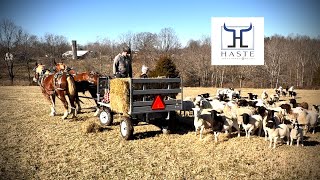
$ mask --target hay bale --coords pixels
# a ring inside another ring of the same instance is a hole
[[[86,121],[82,124],[81,128],[82,126],[82,132],[87,133],[94,133],[101,132],[103,128],[99,125],[95,119],[91,119]]]
[[[131,79],[127,78],[116,78],[110,80],[110,106],[113,112],[128,114],[129,108],[129,80]]]

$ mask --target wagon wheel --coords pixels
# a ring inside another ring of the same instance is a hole
[[[132,122],[130,118],[128,117],[123,117],[120,119],[122,119],[120,123],[120,132],[122,137],[127,140],[131,140],[133,137],[133,133],[134,131]]]
[[[111,108],[105,107],[104,106],[99,116],[100,122],[101,125],[104,126],[110,126],[113,122],[113,116],[110,109]]]

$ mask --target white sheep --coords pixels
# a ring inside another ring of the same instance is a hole
[[[315,129],[318,123],[319,119],[318,112],[317,112],[313,110],[310,110],[306,112],[308,113],[306,119],[307,119],[308,131],[311,129],[313,129],[312,134],[316,133],[315,132]]]
[[[304,146],[303,141],[303,130],[301,129],[299,123],[298,125],[298,121],[295,121],[294,125],[293,123],[293,128],[290,133],[290,139],[291,137],[290,146],[292,146],[293,140],[297,140],[297,146],[299,146],[299,142],[301,141],[301,146]]]
[[[279,100],[279,95],[277,94],[271,94],[270,96],[270,100],[274,102],[280,101]]]
[[[287,139],[287,145],[289,145],[289,141],[290,133],[289,127],[285,124],[281,124],[277,126],[275,125],[275,121],[271,119],[269,119],[266,125],[266,129],[268,132],[270,142],[269,147],[271,148],[272,146],[272,142],[274,142],[273,148],[276,148],[276,144],[279,137],[280,139],[281,137],[282,141],[285,136]]]
[[[242,113],[243,120],[243,124],[242,124],[244,131],[245,129],[246,136],[247,138],[251,138],[250,137],[251,132],[253,132],[257,129],[259,130],[258,135],[259,136],[261,135],[262,123],[262,116],[260,115],[249,115],[245,113],[243,115]]]
[[[286,119],[291,120],[289,121],[294,122],[296,120],[298,121],[299,125],[304,126],[304,134],[306,134],[310,119],[311,119],[311,115],[310,117],[308,117],[308,113],[307,110],[306,110],[301,107],[295,107],[297,108],[292,108],[290,113],[286,115]]]
[[[265,101],[268,99],[268,95],[266,91],[267,90],[263,90],[262,95],[261,93],[261,98],[264,102]]]
[[[280,124],[280,119],[278,115],[279,114],[276,114],[274,110],[267,109],[269,110],[266,110],[267,115],[263,117],[262,126],[264,131],[265,137],[265,141],[267,141],[268,137],[270,137],[268,133],[269,133],[268,130],[267,124],[270,119],[272,119],[274,122],[276,127],[277,126]]]
[[[207,116],[211,117],[210,116],[210,114],[202,114],[201,109],[197,107],[196,108],[192,108],[194,112],[194,123],[195,131],[195,135],[197,135],[197,131],[200,130],[200,139],[202,139],[203,133],[204,130],[210,128],[212,123],[212,122],[211,118],[207,118],[209,117]]]

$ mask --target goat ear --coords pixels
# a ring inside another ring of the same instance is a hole
[[[54,59],[53,64],[56,65],[57,65],[56,61]]]
[[[38,66],[38,63],[36,61],[35,66]]]

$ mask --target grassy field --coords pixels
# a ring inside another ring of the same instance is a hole
[[[57,108],[58,116],[49,117],[50,108],[41,93],[39,87],[10,87],[0,86],[0,179],[147,179],[291,179],[320,179],[320,127],[315,134],[306,134],[304,147],[289,146],[280,144],[276,149],[268,149],[268,142],[264,141],[264,137],[253,136],[251,139],[234,137],[230,138],[223,136],[218,143],[214,143],[213,137],[211,133],[204,134],[205,139],[199,140],[199,136],[195,136],[193,128],[182,123],[178,123],[175,131],[169,135],[164,135],[157,126],[144,124],[135,127],[135,139],[131,141],[126,141],[121,138],[119,130],[119,120],[115,119],[114,125],[93,133],[87,133],[83,130],[91,121],[98,121],[91,110],[86,109],[75,119],[61,120],[63,109],[61,102],[57,99]],[[307,101],[309,105],[320,104],[320,90],[297,90],[298,95],[297,102]],[[207,92],[215,94],[216,88],[184,88],[184,97]],[[250,91],[260,95],[263,89],[242,89],[243,96]],[[94,106],[92,101],[84,99],[85,107]],[[187,121],[191,119],[180,119],[180,121]]]

